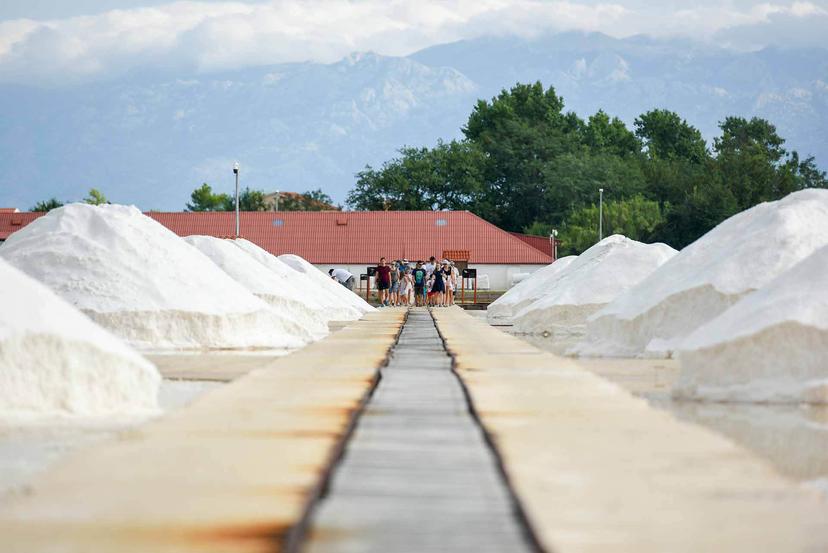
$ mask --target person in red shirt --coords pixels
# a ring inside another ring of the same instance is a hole
[[[376,282],[380,297],[380,306],[388,306],[389,302],[389,292],[391,285],[391,267],[387,265],[385,257],[380,257],[379,264],[376,268]]]

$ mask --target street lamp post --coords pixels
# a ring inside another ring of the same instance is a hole
[[[558,232],[556,229],[552,229],[550,237],[550,241],[552,242],[553,252],[553,261],[557,260],[558,259],[557,250],[557,238]]]
[[[240,231],[239,208],[239,172],[240,166],[238,162],[234,162],[233,170],[235,177],[235,234],[236,238],[240,238]]]
[[[603,188],[599,188],[599,243],[603,238],[603,194],[604,190]]]

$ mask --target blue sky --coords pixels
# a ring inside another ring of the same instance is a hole
[[[599,31],[617,37],[644,34],[662,37],[687,37],[740,49],[757,49],[768,45],[828,47],[828,0],[747,2],[739,0],[700,0],[695,2],[623,0],[583,1],[510,0],[340,0],[220,1],[200,0],[181,2],[158,0],[4,0],[0,6],[0,82],[64,84],[110,77],[135,68],[150,67],[184,68],[204,72],[244,66],[301,61],[332,62],[354,51],[372,51],[388,55],[404,55],[435,44],[485,35],[510,34],[526,35],[567,30]]]

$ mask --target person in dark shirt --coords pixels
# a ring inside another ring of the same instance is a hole
[[[381,257],[378,265],[376,268],[376,282],[379,293],[380,306],[389,306],[389,292],[391,285],[391,267],[387,265],[385,257]]]
[[[423,267],[423,261],[417,261],[416,266],[412,274],[414,282],[415,305],[420,306],[424,305],[425,301],[425,285],[427,276],[426,271]]]

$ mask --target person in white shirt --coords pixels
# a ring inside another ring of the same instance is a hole
[[[341,268],[335,268],[329,270],[329,274],[331,278],[335,280],[344,286],[353,292],[355,284],[355,279],[353,274],[346,270]]]

